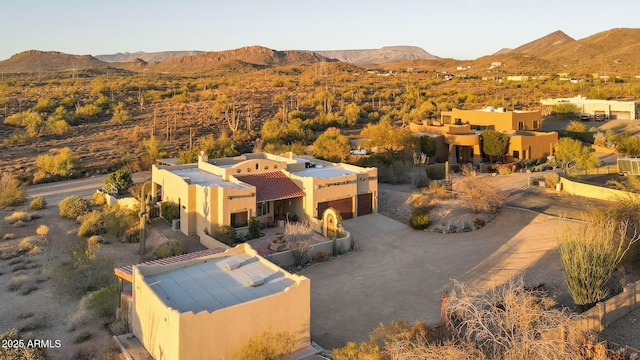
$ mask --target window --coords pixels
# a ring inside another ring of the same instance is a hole
[[[247,210],[242,212],[232,213],[231,216],[231,227],[235,228],[239,228],[248,226],[248,214]]]
[[[514,150],[513,153],[512,157],[514,158],[512,159],[519,159],[519,151]]]
[[[534,120],[533,123],[533,129],[538,129],[539,127],[539,122],[538,120]]]
[[[518,122],[518,130],[524,130],[524,122]]]
[[[257,216],[261,216],[268,215],[270,212],[270,202],[260,202],[262,203],[257,203],[256,217]]]

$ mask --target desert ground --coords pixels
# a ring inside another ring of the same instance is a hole
[[[487,286],[522,271],[527,271],[527,282],[544,283],[561,304],[569,305],[570,301],[564,289],[560,266],[554,253],[555,242],[553,232],[559,222],[556,217],[585,210],[582,199],[542,189],[527,186],[528,173],[494,177],[510,196],[506,208],[483,228],[466,233],[447,234],[409,229],[403,222],[407,221],[407,200],[413,189],[404,185],[380,185],[380,212],[368,220],[383,219],[372,226],[345,223],[346,228],[353,231],[361,251],[342,257],[338,260],[310,267],[301,273],[312,278],[312,336],[318,343],[329,348],[354,340],[363,340],[378,322],[414,317],[436,322],[439,314],[439,297],[449,288],[451,279],[455,278],[481,286]],[[44,210],[30,211],[34,219],[19,225],[0,223],[0,312],[0,331],[16,328],[26,337],[61,341],[61,347],[46,351],[50,359],[70,359],[113,358],[117,356],[109,330],[101,321],[82,321],[87,315],[79,311],[81,300],[59,291],[57,284],[64,280],[55,270],[66,260],[79,240],[76,235],[78,224],[74,221],[59,218],[57,203],[70,192],[89,197],[102,178],[89,179],[33,186],[29,188],[30,197],[44,195],[49,204]],[[123,243],[114,239],[108,239],[99,251],[113,260],[115,267],[139,262],[138,244]],[[50,228],[39,252],[12,255],[24,239],[36,236],[36,229],[43,224]],[[383,293],[364,295],[354,291],[369,283],[366,278],[374,282],[366,291],[374,291],[381,286],[386,289]],[[163,235],[152,231],[148,248],[163,240]],[[461,203],[447,213],[465,217]],[[2,211],[3,218],[18,210],[27,210],[26,205]],[[373,235],[370,231],[383,224],[390,224]],[[367,222],[367,216],[353,220]],[[461,261],[470,266],[455,266]],[[526,231],[530,226],[536,230]]]

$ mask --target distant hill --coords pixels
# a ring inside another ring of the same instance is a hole
[[[380,49],[343,50],[319,50],[314,52],[325,57],[361,66],[370,66],[391,63],[402,62],[419,59],[437,59],[438,57],[431,54],[419,47],[411,46],[387,46]]]
[[[533,55],[540,56],[561,47],[566,44],[572,43],[576,41],[563,32],[559,30],[511,50],[514,52]]]
[[[140,52],[130,53],[128,52],[104,55],[99,55],[93,56],[97,59],[104,62],[127,62],[139,59],[143,60],[146,62],[157,62],[178,57],[200,54],[204,51],[164,51],[162,52]]]
[[[174,58],[152,63],[148,63],[145,70],[161,72],[200,73],[210,71],[229,70],[220,68],[230,66],[241,71],[244,69],[252,69],[308,63],[312,63],[331,60],[312,52],[294,51],[279,51],[259,46],[251,46],[237,49],[217,52],[204,52],[199,54]]]
[[[90,55],[72,55],[54,51],[48,51],[30,50],[14,55],[6,60],[0,62],[0,72],[7,73],[16,73],[50,71],[63,71],[75,69],[84,69],[98,67],[104,67],[104,63]]]

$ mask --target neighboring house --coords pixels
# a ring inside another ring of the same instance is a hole
[[[310,280],[303,276],[291,274],[263,258],[246,243],[231,249],[212,249],[115,269],[121,284],[121,308],[133,334],[154,359],[229,359],[251,340],[268,331],[275,333],[290,333],[294,341],[294,352],[313,352],[310,337]],[[133,343],[136,339],[127,338],[126,343]],[[122,289],[123,283],[130,285]]]
[[[488,107],[481,110],[462,110],[442,111],[440,124],[432,125],[409,124],[412,133],[427,134],[436,138],[437,149],[435,158],[439,161],[447,160],[451,163],[472,163],[477,164],[487,159],[482,150],[482,139],[480,135],[482,130],[489,129],[505,132],[509,137],[508,159],[516,161],[526,159],[544,159],[548,156],[553,155],[553,147],[558,141],[558,132],[541,132],[541,118],[540,111],[507,111],[503,108]]]
[[[571,98],[541,99],[541,110],[544,115],[551,114],[553,106],[566,103],[575,105],[579,112],[584,115],[589,115],[593,118],[597,115],[602,115],[609,119],[634,120],[638,119],[640,110],[639,105],[632,101],[615,101],[595,99],[588,99],[585,97],[578,96]]]
[[[218,226],[227,225],[242,231],[246,230],[251,217],[255,216],[266,226],[281,224],[288,219],[306,217],[319,220],[323,218],[327,209],[332,208],[338,211],[343,219],[377,212],[378,196],[377,169],[360,167],[341,163],[335,164],[308,157],[298,156],[292,153],[277,155],[265,153],[248,153],[240,156],[208,160],[203,154],[199,158],[198,163],[182,165],[154,165],[152,169],[152,194],[156,195],[153,201],[169,201],[178,204],[180,211],[179,229],[186,235],[199,234],[202,244],[208,247],[217,246],[210,236]]]

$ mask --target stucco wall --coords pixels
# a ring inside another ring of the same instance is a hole
[[[575,195],[609,201],[616,201],[620,199],[625,199],[631,197],[640,200],[640,194],[631,193],[620,190],[607,188],[595,185],[586,184],[573,181],[563,177],[560,181],[562,185],[562,190],[573,195]]]
[[[558,134],[555,132],[544,133],[540,132],[515,132],[517,133],[509,138],[509,144],[508,155],[512,156],[514,150],[519,152],[520,159],[523,159],[523,151],[526,150],[527,154],[527,159],[540,159],[552,155],[553,151],[553,147],[558,141]]]
[[[310,280],[303,276],[284,273],[295,283],[283,291],[231,306],[212,312],[205,311],[195,314],[193,312],[179,313],[167,307],[144,281],[145,276],[183,267],[203,260],[202,258],[169,265],[145,265],[134,268],[134,310],[133,331],[155,359],[230,359],[236,353],[251,339],[268,330],[275,332],[290,332],[295,338],[295,350],[310,345]],[[262,257],[246,243],[207,258],[216,258],[242,252],[257,259],[264,265],[276,271],[285,271]]]
[[[454,109],[449,112],[442,112],[442,116],[450,116],[453,123],[456,119],[460,119],[463,124],[467,123],[478,126],[487,126],[498,131],[507,130],[513,130],[518,129],[518,122],[523,122],[526,129],[530,130],[533,129],[533,121],[538,120],[541,125],[541,115],[540,111],[528,111],[518,112],[508,111],[504,112],[496,111],[468,110]]]
[[[132,332],[144,345],[148,352],[157,360],[167,360],[178,359],[180,354],[179,343],[179,313],[176,311],[167,307],[164,303],[148,285],[144,280],[144,276],[137,267],[134,267],[133,274],[133,305]]]

